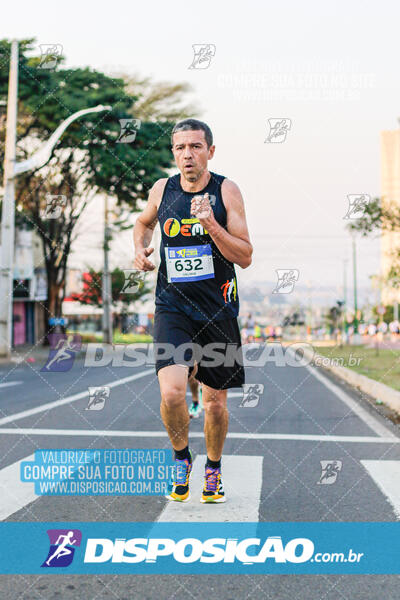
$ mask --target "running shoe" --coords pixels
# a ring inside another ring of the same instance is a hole
[[[173,480],[171,483],[171,492],[166,497],[167,499],[179,502],[186,502],[190,499],[189,486],[189,479],[192,469],[192,463],[187,459],[179,460],[181,459],[175,459]],[[192,461],[193,459],[192,454],[189,449]]]
[[[223,486],[221,476],[221,468],[212,468],[206,466],[205,471],[205,479],[203,491],[202,496],[200,500],[203,503],[222,503],[226,500]]]
[[[199,402],[197,403],[192,402],[191,407],[190,405],[189,412],[190,418],[198,418],[200,415],[202,411],[202,409]]]

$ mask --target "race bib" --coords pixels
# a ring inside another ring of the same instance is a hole
[[[208,244],[198,246],[165,248],[166,264],[167,270],[168,282],[184,282],[197,281],[214,277],[214,268],[211,245]]]

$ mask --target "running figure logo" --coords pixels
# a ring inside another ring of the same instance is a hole
[[[132,118],[130,119],[120,119],[120,125],[121,129],[120,134],[117,140],[117,143],[129,143],[133,142],[136,138],[137,132],[140,128],[141,124],[141,120]]]
[[[110,394],[110,387],[106,386],[101,387],[88,387],[89,395],[89,399],[88,404],[85,410],[101,410],[104,408],[106,399],[108,399]]]
[[[136,270],[124,270],[124,283],[122,288],[120,292],[122,294],[134,294],[138,292],[144,285],[145,272],[143,272]]]
[[[227,280],[223,285],[222,283],[221,288],[223,295],[225,303],[231,302],[233,298],[233,302],[234,301],[236,300],[237,288],[236,283],[236,279],[235,277],[230,280]]]
[[[336,460],[325,461],[320,461],[321,467],[321,475],[319,480],[316,484],[332,484],[336,482],[338,475],[342,468],[342,461]]]
[[[65,195],[56,195],[46,194],[46,208],[40,211],[41,217],[47,219],[56,219],[60,217],[65,207],[66,207],[67,199]]]
[[[277,269],[276,272],[278,277],[278,281],[276,287],[271,293],[287,294],[292,292],[295,284],[299,278],[299,270],[295,269]]]
[[[82,538],[82,534],[80,530],[53,529],[51,530],[47,530],[50,542],[50,548],[46,559],[40,567],[66,567],[71,564],[75,553],[75,548],[80,546]]]
[[[193,61],[189,67],[189,69],[204,69],[208,68],[211,62],[211,58],[215,55],[216,50],[216,46],[213,44],[193,44],[192,46],[194,53]]]
[[[264,390],[264,384],[242,384],[243,392],[243,397],[239,407],[256,407],[259,402],[260,395],[262,395]]]
[[[346,215],[342,218],[347,219],[357,219],[363,216],[364,212],[370,201],[370,196],[367,194],[351,194],[347,196],[349,202],[349,206]]]
[[[56,68],[61,55],[63,49],[62,45],[58,44],[41,44],[39,46],[41,53],[41,59],[38,68],[52,70]]]
[[[49,334],[50,346],[50,350],[48,360],[40,372],[65,372],[71,369],[74,361],[76,352],[80,350],[82,344],[80,335],[66,334]]]
[[[283,118],[277,119],[278,118],[268,119],[270,131],[264,143],[281,143],[285,141],[287,136],[288,131],[291,129],[291,120],[287,118]]]

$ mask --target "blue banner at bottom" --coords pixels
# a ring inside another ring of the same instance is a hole
[[[8,522],[0,524],[1,547],[0,574],[177,574],[394,574],[400,574],[400,523],[385,522],[373,523],[287,523],[195,523],[57,522]]]

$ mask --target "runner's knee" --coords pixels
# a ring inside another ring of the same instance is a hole
[[[161,391],[161,402],[170,408],[173,408],[181,404],[186,402],[186,389],[181,386],[172,384],[167,388]]]
[[[226,390],[216,390],[209,393],[208,389],[206,394],[203,393],[203,403],[204,409],[207,413],[216,415],[221,414],[226,410],[227,406],[227,394]]]

